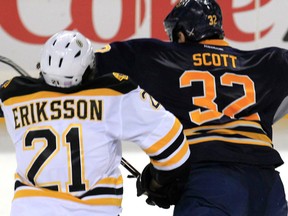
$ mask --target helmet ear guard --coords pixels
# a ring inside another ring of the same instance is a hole
[[[81,33],[74,31],[62,31],[54,35],[49,39],[48,39],[43,48],[41,57],[40,66],[41,75],[42,75],[46,83],[52,86],[66,88],[78,85],[82,82],[83,76],[85,72],[94,70],[95,64],[95,59],[93,49],[90,40],[84,37]]]
[[[215,0],[180,0],[179,2],[167,16],[164,21],[165,30],[168,35],[170,40],[177,43],[178,37],[178,32],[181,31],[185,36],[186,40],[192,42],[196,42],[207,39],[224,39],[224,32],[222,28],[222,14],[221,10],[219,6]]]

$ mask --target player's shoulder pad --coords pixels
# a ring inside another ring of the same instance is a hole
[[[120,73],[116,72],[112,72],[111,74],[107,76],[107,81],[108,79],[110,83],[110,79],[111,79],[111,83],[108,84],[109,88],[113,89],[124,94],[129,92],[137,88],[137,84],[127,75]]]
[[[111,72],[113,73],[109,73],[96,78],[89,86],[88,88],[106,88],[114,90],[123,94],[125,94],[137,88],[138,86],[130,77],[124,74],[116,72]]]
[[[1,89],[14,88],[16,86],[20,86],[18,85],[25,86],[30,86],[32,83],[32,85],[38,82],[37,79],[31,77],[21,76],[16,76],[9,80],[7,80],[3,83],[1,85]]]
[[[41,85],[38,79],[32,78],[30,77],[18,76],[16,77],[15,77],[10,80],[5,81],[1,86],[0,91],[0,96],[3,101],[11,97],[18,96],[31,93],[34,91],[37,91]]]

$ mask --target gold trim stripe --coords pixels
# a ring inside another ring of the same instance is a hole
[[[100,184],[111,185],[123,185],[123,180],[122,176],[120,176],[117,178],[110,177],[104,178],[98,181],[95,185],[96,186]]]
[[[227,129],[221,129],[217,130],[212,130],[207,133],[217,133],[222,135],[227,134],[232,135],[236,134],[244,136],[254,140],[257,140],[269,143],[272,143],[272,140],[267,136],[266,135],[257,133],[249,132],[236,131]]]
[[[166,167],[171,166],[177,163],[182,160],[187,153],[189,149],[189,146],[187,141],[185,139],[185,142],[183,146],[179,152],[178,152],[172,157],[168,160],[163,161],[159,161],[153,160],[151,158],[151,163],[156,166],[161,167]]]
[[[229,43],[226,41],[222,39],[209,39],[207,40],[201,41],[200,44],[211,45],[225,46],[229,46]]]
[[[30,190],[24,189],[26,190],[22,190],[16,191],[13,199],[23,198],[30,197],[45,197],[56,198],[64,200],[66,200],[83,204],[96,205],[109,205],[118,206],[120,207],[122,202],[122,198],[95,198],[83,200],[77,198],[69,194],[45,190]]]
[[[196,134],[198,134],[194,132],[198,132],[202,130],[206,130],[221,129],[231,128],[240,127],[250,127],[257,128],[263,131],[264,132],[260,124],[255,122],[239,120],[237,121],[228,123],[220,125],[217,125],[201,126],[193,128],[187,129],[184,130],[184,134],[187,136]]]
[[[164,137],[148,148],[144,150],[148,155],[156,153],[158,151],[170,142],[174,138],[181,128],[182,126],[179,120],[177,119],[176,118],[174,124],[172,128]]]
[[[54,98],[66,96],[66,97],[69,96],[116,96],[121,95],[123,94],[114,90],[105,88],[100,88],[102,89],[84,90],[79,92],[71,93],[64,93],[56,92],[42,91],[26,95],[12,97],[4,101],[4,105],[8,106],[17,103],[25,101],[29,101],[37,99],[41,99],[46,98],[44,99],[50,98]]]
[[[191,145],[197,144],[205,142],[214,141],[223,141],[231,143],[241,144],[250,145],[254,145],[272,147],[271,143],[264,143],[266,142],[251,139],[247,139],[231,138],[227,138],[219,136],[212,136],[210,137],[200,138],[188,140],[188,144]]]

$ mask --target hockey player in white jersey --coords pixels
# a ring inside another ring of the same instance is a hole
[[[11,211],[11,216],[29,216],[33,215],[66,216],[115,216],[120,214],[123,191],[123,181],[119,168],[121,157],[121,140],[128,140],[138,144],[150,158],[149,171],[152,178],[147,180],[152,182],[151,187],[158,186],[152,189],[157,195],[157,190],[171,184],[178,178],[186,175],[189,169],[185,169],[190,153],[186,140],[182,132],[182,125],[175,117],[143,90],[133,83],[127,76],[111,71],[111,74],[94,79],[90,79],[95,63],[93,50],[90,41],[78,32],[68,31],[63,31],[52,36],[44,45],[40,65],[42,77],[38,79],[25,77],[16,77],[2,85],[0,91],[0,104],[5,120],[8,132],[15,146],[17,165],[15,180],[15,191]]]

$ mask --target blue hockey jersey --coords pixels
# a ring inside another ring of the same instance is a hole
[[[207,40],[200,43],[182,44],[161,41],[154,39],[134,39],[126,41],[111,43],[95,53],[97,60],[97,73],[102,74],[116,72],[127,74],[166,108],[179,118],[183,125],[190,145],[192,162],[207,162],[211,161],[228,162],[236,162],[259,165],[280,166],[283,162],[278,152],[273,148],[272,139],[272,125],[286,114],[288,109],[287,102],[288,90],[287,86],[288,78],[288,50],[273,47],[250,51],[244,51],[230,47],[225,40]]]

